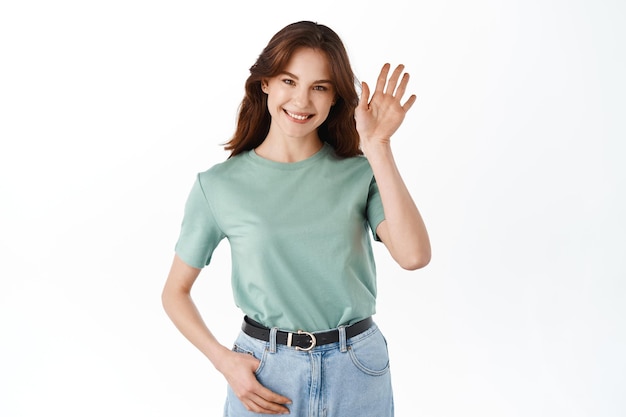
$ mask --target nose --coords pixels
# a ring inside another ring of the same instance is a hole
[[[307,107],[309,103],[310,97],[310,91],[308,88],[299,86],[294,89],[294,93],[292,99],[293,103],[297,106],[303,108]]]

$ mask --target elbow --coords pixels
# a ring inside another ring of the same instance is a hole
[[[190,298],[191,287],[186,285],[174,284],[168,280],[165,285],[161,293],[161,303],[163,308],[169,315],[172,311],[177,309],[183,301],[184,302]]]
[[[431,255],[430,251],[421,253],[417,253],[412,256],[405,259],[399,260],[398,263],[402,268],[406,270],[411,271],[417,270],[425,267],[429,264],[431,259]]]
[[[167,288],[164,288],[161,294],[161,301],[162,307],[167,313],[169,305],[170,301],[170,294]]]
[[[171,310],[173,305],[176,304],[177,296],[175,289],[170,286],[171,285],[166,285],[163,289],[161,296],[161,303],[164,310],[169,314],[170,310]]]
[[[400,266],[404,269],[410,271],[414,271],[423,268],[429,264],[430,260],[431,259],[421,259],[413,261],[400,263]]]

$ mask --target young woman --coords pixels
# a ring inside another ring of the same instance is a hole
[[[393,401],[386,341],[371,317],[375,313],[376,275],[370,237],[383,242],[400,266],[412,270],[423,267],[430,261],[430,244],[426,228],[395,164],[389,141],[417,97],[412,95],[402,103],[409,78],[400,65],[390,73],[390,64],[384,64],[371,97],[369,86],[363,82],[360,101],[355,88],[355,79],[344,45],[336,33],[324,25],[304,21],[290,24],[275,34],[250,70],[234,136],[225,146],[231,153],[227,160],[198,175],[189,195],[174,258],[162,295],[165,310],[182,334],[201,351],[224,376],[228,384],[224,415],[231,417],[290,413],[297,416],[382,417],[393,416]],[[232,285],[235,302],[244,314],[242,330],[231,350],[219,343],[205,324],[189,293],[202,268],[209,264],[214,249],[223,238],[228,239],[232,255]]]

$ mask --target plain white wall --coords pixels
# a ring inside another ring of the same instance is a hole
[[[626,52],[625,3],[617,1],[447,1],[443,2],[361,1],[272,2],[126,1],[90,2],[4,1],[0,7],[0,192],[0,416],[219,416],[226,386],[220,374],[174,329],[160,306],[160,292],[172,258],[185,199],[195,175],[227,157],[219,145],[230,137],[248,69],[273,33],[294,20],[315,20],[333,27],[344,39],[359,79],[373,82],[383,62],[405,63],[417,101],[393,141],[397,162],[431,232],[434,258],[426,269],[406,273],[393,263],[380,245],[375,246],[379,272],[379,311],[376,318],[389,340],[398,416],[616,417],[626,415],[626,344],[625,179]],[[228,246],[223,244],[199,281],[194,295],[211,328],[229,346],[242,320],[230,294]]]

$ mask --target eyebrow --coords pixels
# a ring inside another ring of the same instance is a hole
[[[321,80],[317,80],[312,83],[313,84],[323,84],[321,83],[329,84],[333,84],[332,80],[322,79]],[[295,80],[299,80],[299,76],[298,78],[295,74],[293,74],[287,71],[283,71],[279,74],[283,74],[295,79]]]

